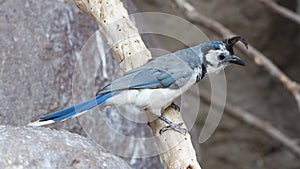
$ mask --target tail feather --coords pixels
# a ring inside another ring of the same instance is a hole
[[[110,93],[109,93],[97,96],[91,99],[78,104],[74,106],[71,106],[67,108],[57,111],[56,112],[41,116],[39,120],[28,124],[30,126],[40,126],[50,124],[57,122],[66,120],[67,119],[78,115],[81,114],[86,111],[93,108],[94,107],[101,104],[111,97],[116,93],[112,92]]]

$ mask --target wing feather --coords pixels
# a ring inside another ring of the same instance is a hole
[[[146,64],[125,74],[121,77],[115,80],[110,84],[98,92],[97,95],[107,93],[113,91],[120,91],[130,89],[146,89],[166,88],[177,89],[181,87],[188,81],[189,81],[192,76],[193,70],[186,62],[179,58],[173,55],[168,55],[166,56],[160,57],[152,60]]]

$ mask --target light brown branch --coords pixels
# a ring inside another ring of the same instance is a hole
[[[224,109],[225,113],[235,118],[248,125],[252,126],[260,131],[264,133],[274,140],[278,141],[279,142],[284,146],[291,150],[293,152],[298,156],[300,157],[300,148],[297,141],[287,136],[267,122],[260,119],[253,115],[253,113],[246,111],[241,108],[237,106],[235,106],[227,102]],[[221,108],[223,107],[223,102],[217,99],[213,100],[211,100],[210,95],[206,92],[200,90],[200,94],[201,100],[202,100],[208,104]],[[199,97],[199,96],[195,94],[194,93],[195,97]]]
[[[143,42],[139,34],[137,29],[130,20],[127,12],[120,0],[74,0],[78,7],[83,11],[95,19],[99,26],[99,28],[103,35],[106,39],[114,54],[114,57],[119,60],[121,68],[126,71],[144,64],[151,58],[151,54]],[[152,131],[156,138],[158,148],[165,167],[166,168],[202,169],[196,159],[196,154],[192,144],[191,139],[189,134],[186,135],[180,134],[173,130],[169,130],[160,135],[159,130],[167,124],[160,120],[155,120],[150,123]],[[169,108],[162,113],[165,117],[174,122],[183,122],[180,112],[178,112],[171,108]]]
[[[248,50],[243,47],[244,46],[238,45],[239,50],[245,54],[247,56],[252,58],[257,65],[261,66],[273,77],[279,80],[283,85],[294,97],[296,101],[298,106],[298,110],[300,110],[300,84],[292,80],[284,73],[270,60],[263,54],[252,46],[250,44]],[[192,5],[187,2],[184,0],[174,0],[177,4],[181,8],[185,9],[185,14],[188,20],[192,22],[194,22],[203,26],[216,33],[224,38],[235,36],[236,35],[227,28],[220,23],[201,14],[195,10]]]
[[[279,5],[275,2],[272,0],[256,0],[259,2],[264,5],[268,8],[269,8],[275,12],[290,20],[295,22],[300,25],[300,16],[296,13],[286,8]]]

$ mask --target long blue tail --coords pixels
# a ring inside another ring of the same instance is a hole
[[[78,104],[74,106],[71,106],[61,110],[42,116],[41,116],[39,120],[31,123],[27,125],[34,126],[40,126],[49,124],[61,121],[63,121],[71,117],[77,116],[90,109],[91,109],[96,106],[101,104],[111,97],[116,93],[112,92],[110,93],[108,93],[97,96],[91,99]]]

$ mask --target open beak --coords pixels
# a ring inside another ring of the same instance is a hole
[[[229,63],[232,63],[243,66],[245,65],[244,61],[238,57],[234,55],[232,57],[228,59]]]

